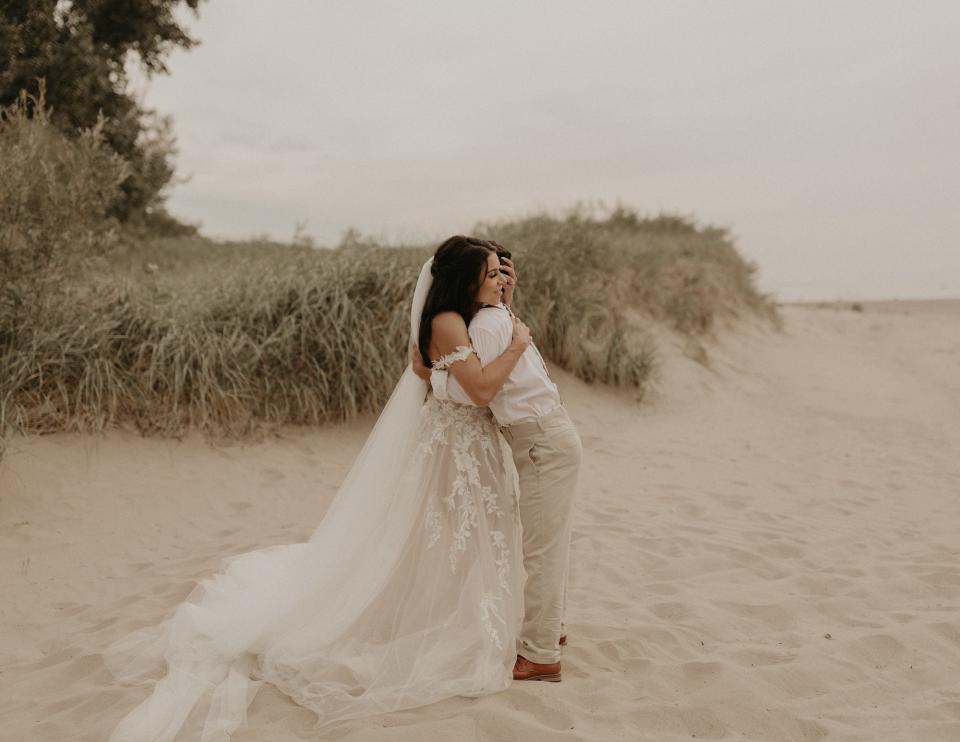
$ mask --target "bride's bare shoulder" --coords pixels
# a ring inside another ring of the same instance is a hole
[[[462,317],[459,313],[451,311],[438,313],[432,320],[431,323],[432,332],[435,340],[442,346],[448,345],[450,343],[456,344],[462,341],[468,341],[467,328]]]
[[[432,329],[436,331],[448,330],[466,327],[463,319],[461,315],[454,311],[444,311],[434,316],[431,323]]]

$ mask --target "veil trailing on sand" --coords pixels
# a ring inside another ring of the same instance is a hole
[[[425,403],[427,386],[407,367],[323,520],[307,542],[267,548],[223,559],[220,572],[201,581],[167,620],[122,638],[105,651],[106,664],[120,682],[155,682],[151,695],[121,720],[110,742],[171,742],[176,739],[222,742],[245,720],[247,707],[266,680],[318,714],[324,723],[421,705],[454,695],[477,695],[506,687],[515,651],[508,629],[518,620],[519,569],[510,571],[510,559],[519,553],[517,533],[507,507],[473,511],[472,541],[454,527],[440,529],[440,510],[430,499],[450,490],[450,477],[459,467],[438,460],[435,429],[450,431],[468,415],[473,429],[486,422],[478,408],[444,409],[451,426],[440,429],[429,411],[445,403]],[[475,435],[471,443],[477,498],[505,489],[501,454]],[[411,305],[411,337],[416,340],[423,305],[432,281],[429,260],[421,270]]]

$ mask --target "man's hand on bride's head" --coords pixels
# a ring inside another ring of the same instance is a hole
[[[502,300],[507,306],[511,306],[515,287],[517,282],[517,274],[512,260],[508,258],[501,258],[500,262],[501,266],[500,270],[503,275],[504,290]]]
[[[415,374],[426,382],[430,384],[431,373],[431,369],[425,366],[423,360],[422,356],[416,343],[411,343],[412,357],[411,367]]]

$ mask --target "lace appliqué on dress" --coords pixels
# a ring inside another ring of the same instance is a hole
[[[470,346],[462,345],[464,346],[458,346],[450,353],[439,358],[432,363],[432,369],[440,371],[448,369],[452,363],[464,360],[472,353],[477,352]]]
[[[497,648],[502,649],[503,646],[499,630],[494,627],[492,618],[496,619],[498,623],[505,626],[506,622],[502,614],[499,606],[500,600],[488,594],[482,596],[479,607],[481,622],[484,629]]]
[[[486,518],[486,531],[490,537],[490,546],[498,552],[505,544],[499,543],[500,532],[493,526],[505,513],[505,508],[513,510],[513,491],[503,491],[503,483],[512,481],[503,469],[503,457],[496,443],[496,428],[488,409],[433,399],[425,404],[424,422],[417,454],[422,457],[434,456],[442,448],[453,464],[447,483],[437,494],[437,498],[428,504],[424,520],[429,536],[428,548],[438,544],[446,523],[451,527],[448,558],[451,571],[455,571],[461,555],[466,551],[469,539],[479,528],[481,518]],[[503,575],[502,584],[509,589],[508,575]]]

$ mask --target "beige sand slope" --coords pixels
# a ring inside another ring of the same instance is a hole
[[[960,740],[960,301],[911,305],[866,305],[866,312],[787,306],[782,335],[750,324],[724,333],[712,348],[710,370],[676,352],[664,367],[664,383],[651,404],[638,407],[626,396],[558,376],[587,450],[574,535],[569,631],[562,684],[521,683],[494,697],[451,700],[425,708],[335,726],[318,738],[311,715],[269,688],[260,693],[237,742],[303,740],[688,740],[692,738],[771,740]],[[212,448],[196,439],[178,443],[113,432],[103,438],[63,434],[17,442],[0,469],[0,740],[100,740],[146,690],[113,686],[99,654],[105,645],[130,629],[159,620],[225,555],[307,537],[322,514],[370,425],[366,422],[344,428],[289,432],[282,440]]]

